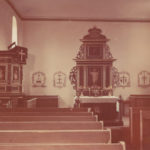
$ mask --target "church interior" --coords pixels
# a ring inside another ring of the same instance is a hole
[[[113,1],[99,0],[82,0],[78,1],[70,0],[5,0],[0,0],[0,101],[0,149],[5,150],[150,150],[150,144],[150,58],[150,2],[140,0],[132,1],[128,0],[124,1],[119,0]]]

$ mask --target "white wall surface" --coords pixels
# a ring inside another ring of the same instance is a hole
[[[72,87],[68,78],[69,77],[69,73],[72,67],[75,66],[75,62],[73,60],[76,56],[78,51],[81,44],[80,39],[88,33],[88,29],[96,26],[102,30],[103,34],[107,36],[110,40],[108,44],[112,53],[113,57],[118,60],[114,63],[115,68],[116,66],[120,72],[125,71],[130,72],[131,83],[131,87],[121,88],[116,88],[113,94],[117,96],[121,94],[125,100],[130,94],[148,94],[150,89],[150,88],[143,89],[138,87],[138,80],[137,76],[140,71],[145,70],[150,71],[150,59],[149,61],[150,53],[150,23],[121,23],[99,22],[87,22],[55,21],[24,21],[23,32],[23,45],[29,49],[29,56],[27,65],[25,66],[24,83],[25,87],[23,92],[30,94],[46,94],[59,95],[61,98],[61,105],[71,106],[73,103],[73,97],[75,93]],[[31,79],[33,72],[37,71],[41,71],[45,73],[47,78],[47,82],[46,83],[47,87],[43,88],[33,88]],[[60,89],[53,87],[53,74],[58,71],[63,71],[67,76],[67,87]]]
[[[69,74],[72,68],[75,64],[73,58],[75,58],[81,44],[80,39],[88,33],[88,29],[96,26],[101,29],[105,36],[111,40],[108,43],[111,52],[114,58],[118,60],[113,64],[120,72],[125,71],[130,72],[131,85],[130,87],[122,88],[117,88],[113,91],[115,96],[122,95],[124,99],[127,99],[130,94],[149,94],[150,88],[142,88],[138,87],[138,80],[137,76],[140,71],[145,70],[150,71],[150,23],[137,23],[125,22],[127,23],[119,22],[86,22],[78,21],[80,22],[70,21],[23,21],[19,19],[19,18],[8,4],[4,1],[0,1],[0,50],[7,50],[8,45],[11,43],[12,25],[12,16],[15,15],[17,19],[18,27],[18,38],[19,40],[18,45],[23,46],[28,48],[28,54],[27,65],[24,66],[23,89],[24,93],[28,94],[47,95],[60,95],[60,107],[71,107],[73,104],[73,99],[75,92],[72,87],[69,80]],[[32,74],[38,71],[44,72],[46,76],[46,87],[42,88],[36,87],[37,88],[32,87]],[[66,87],[59,89],[53,86],[53,77],[54,73],[60,71],[65,73],[67,77]]]

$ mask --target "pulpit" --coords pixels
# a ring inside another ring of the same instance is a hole
[[[80,103],[80,107],[90,107],[95,111],[99,112],[100,119],[107,120],[113,120],[117,119],[117,110],[116,112],[117,97],[113,97],[112,75],[112,71],[113,63],[116,59],[114,59],[107,44],[108,40],[104,34],[103,36],[101,29],[97,28],[98,27],[94,27],[88,30],[88,34],[84,36],[81,40],[82,44],[78,53],[75,59],[76,65],[72,70],[70,74],[70,79],[76,91],[76,102]]]
[[[0,53],[0,107],[5,106],[9,107],[11,105],[15,105],[18,98],[19,97],[22,95],[22,89],[23,71],[23,65],[26,64],[27,54],[27,48],[14,45],[16,46],[7,50],[1,50]]]

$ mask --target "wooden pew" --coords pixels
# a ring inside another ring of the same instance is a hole
[[[130,95],[129,98],[131,108],[132,107],[150,107],[150,95]]]
[[[17,107],[31,108],[40,107],[53,107],[57,108],[58,106],[59,96],[57,95],[22,95],[22,98],[18,99],[17,103]]]
[[[140,150],[149,150],[150,148],[150,109],[149,111],[141,110],[140,111]]]
[[[111,131],[109,130],[0,130],[0,143],[110,143],[111,141]]]
[[[121,143],[111,143],[111,129],[104,130],[103,126],[103,122],[98,122],[96,117],[90,112],[88,112],[88,109],[68,109],[63,108],[59,109],[55,108],[47,109],[27,109],[21,110],[23,109],[4,110],[0,112],[0,149],[5,150],[97,150],[101,149],[106,150],[125,150],[125,144]]]
[[[14,121],[18,122],[23,121],[97,121],[97,118],[94,116],[0,116],[0,122],[4,121],[2,122]]]
[[[69,144],[54,144],[56,143],[52,144],[46,143],[42,144],[37,143],[33,144],[28,143],[20,144],[0,144],[0,149],[5,150],[125,150],[125,144],[122,142],[118,143],[110,143],[106,144],[102,143],[84,143],[78,144],[80,143],[72,144],[73,143]]]
[[[0,112],[89,112],[92,110],[88,108],[54,108],[44,107],[34,108],[30,108],[18,107],[16,108],[0,108]]]
[[[133,148],[133,149],[138,150],[140,149],[140,110],[145,111],[150,110],[150,95],[130,95],[129,100],[131,109],[130,107],[130,111],[130,138],[131,144]]]
[[[64,108],[60,109],[56,108],[54,109],[47,109],[47,111],[42,109],[42,111],[36,110],[38,111],[34,111],[37,109],[26,109],[26,112],[23,108],[23,111],[19,110],[15,111],[5,111],[5,110],[0,112],[0,121],[34,121],[97,121],[97,117],[93,115],[93,113],[92,112],[88,112],[87,109],[66,109]],[[27,111],[29,110],[34,110],[32,111]]]
[[[103,128],[103,123],[102,121],[98,122],[90,121],[34,121],[26,122],[22,121],[24,122],[0,122],[0,130],[95,130],[93,129],[99,130],[97,129],[102,130]]]
[[[150,108],[148,107],[130,107],[130,114],[129,112],[130,116],[130,142],[133,149],[138,150],[139,150],[140,144],[140,111],[145,111],[150,110]]]
[[[0,112],[0,116],[92,116],[93,115],[92,112]]]
[[[28,95],[23,97],[25,98],[23,99],[27,99],[26,103],[28,103],[28,99],[36,98],[36,107],[58,107],[59,96],[57,95]]]

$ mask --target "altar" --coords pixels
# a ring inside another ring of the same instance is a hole
[[[88,30],[88,34],[86,35],[81,39],[82,45],[81,45],[76,57],[74,59],[76,63],[76,66],[72,68],[69,78],[73,87],[76,91],[75,103],[74,107],[84,107],[91,108],[94,113],[98,115],[98,119],[104,121],[104,125],[116,125],[116,121],[117,123],[118,121],[120,126],[122,123],[120,115],[120,110],[119,103],[120,101],[118,97],[114,96],[113,97],[113,92],[115,85],[113,73],[113,62],[117,60],[113,58],[113,57],[110,51],[110,49],[107,43],[109,40],[104,34],[103,36],[102,30],[96,27],[94,27]]]
[[[90,96],[91,97],[87,96],[80,96],[80,103],[84,104],[85,103],[93,103],[97,104],[104,103],[115,103],[116,105],[117,101],[118,99],[119,101],[119,98],[115,96],[96,96],[98,97]]]
[[[104,125],[112,125],[117,124],[122,125],[122,119],[121,121],[119,115],[120,111],[120,107],[119,98],[115,96],[96,96],[98,97],[90,96],[78,96],[80,97],[76,97],[74,98],[79,100],[79,105],[82,109],[84,107],[89,108],[91,108],[92,112],[94,112],[95,115],[98,115],[98,119],[104,121]]]

